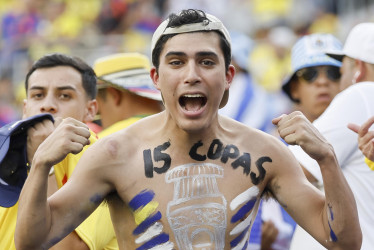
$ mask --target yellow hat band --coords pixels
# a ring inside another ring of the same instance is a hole
[[[95,62],[93,67],[95,72],[98,77],[118,72],[130,70],[135,69],[145,69],[149,72],[150,66],[149,59],[144,55],[137,53],[121,53],[112,55],[100,58]]]

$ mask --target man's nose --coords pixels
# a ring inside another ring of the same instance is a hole
[[[57,104],[55,98],[51,96],[47,96],[46,99],[45,97],[40,108],[40,111],[43,113],[56,113],[58,108],[57,109]]]
[[[184,82],[188,84],[195,84],[200,82],[201,81],[199,69],[198,64],[197,66],[195,62],[190,62],[186,65],[185,76],[185,80]]]

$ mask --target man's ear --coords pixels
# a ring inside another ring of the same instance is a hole
[[[92,122],[94,119],[98,111],[98,104],[96,100],[97,99],[92,99],[87,102],[86,109],[86,113],[83,122],[87,123],[88,122]]]
[[[230,64],[227,72],[226,73],[226,83],[227,85],[225,89],[227,90],[229,89],[234,78],[236,72],[235,67],[231,64]]]
[[[150,71],[150,76],[156,89],[158,89],[161,93],[161,90],[159,84],[159,77],[157,69],[153,66]],[[162,92],[161,94],[162,102],[165,107],[165,105],[164,99],[162,94]]]
[[[107,92],[113,99],[113,101],[116,106],[120,105],[122,100],[122,91],[115,88],[109,87],[107,88]]]
[[[158,73],[155,67],[153,66],[150,71],[150,76],[152,80],[155,87],[159,90],[160,90],[159,83],[159,78]]]
[[[367,67],[366,63],[360,60],[355,59],[355,66],[357,69],[353,77],[352,82],[353,83],[361,82],[366,80],[367,76],[367,71],[366,67]]]

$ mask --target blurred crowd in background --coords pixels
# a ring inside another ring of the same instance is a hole
[[[54,52],[59,52],[79,56],[91,65],[96,58],[118,52],[139,52],[150,56],[150,42],[152,34],[160,23],[169,13],[188,8],[198,8],[214,15],[221,19],[229,30],[246,35],[250,42],[246,46],[246,66],[255,83],[266,91],[273,102],[274,113],[286,112],[292,109],[292,104],[283,95],[280,90],[283,79],[290,68],[290,49],[300,36],[316,32],[333,34],[343,42],[351,28],[357,23],[374,21],[374,0],[222,0],[53,0],[0,0],[0,126],[10,122],[21,117],[23,100],[25,96],[23,82],[27,71],[32,63],[43,55]]]

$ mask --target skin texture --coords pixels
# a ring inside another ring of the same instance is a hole
[[[82,85],[82,81],[80,73],[72,67],[66,66],[58,66],[56,67],[38,69],[32,73],[29,79],[27,94],[27,99],[24,100],[23,115],[24,118],[43,113],[51,113],[55,119],[55,123],[46,120],[33,126],[28,130],[27,145],[27,149],[29,162],[31,162],[35,152],[38,147],[56,128],[61,122],[63,118],[71,117],[81,121],[87,122],[92,121],[97,111],[97,104],[95,100],[90,100],[85,91]],[[88,249],[87,245],[83,242],[77,234],[74,231],[63,240],[52,248],[56,250],[63,249]],[[48,177],[48,197],[57,190],[57,184],[54,174]],[[63,138],[65,135],[59,133],[58,138]],[[82,144],[88,144],[85,138]],[[55,146],[50,149],[56,150]]]
[[[139,237],[132,232],[136,229],[137,210],[132,211],[129,207],[135,207],[133,200],[143,194],[153,194],[151,206],[162,214],[158,221],[162,226],[162,232],[169,237],[168,242],[178,248],[177,241],[178,236],[171,212],[177,209],[171,202],[184,193],[170,182],[175,177],[189,177],[193,173],[191,166],[204,170],[209,177],[214,178],[216,196],[203,196],[204,183],[194,182],[189,183],[189,194],[194,194],[196,199],[182,199],[179,208],[191,205],[196,211],[207,204],[222,204],[226,201],[224,216],[219,219],[209,210],[202,219],[216,219],[224,225],[217,231],[226,233],[221,237],[226,249],[239,235],[233,233],[242,221],[234,220],[240,209],[231,206],[234,200],[246,190],[254,190],[254,201],[258,202],[262,193],[268,189],[274,196],[298,222],[322,244],[331,249],[360,249],[361,235],[353,196],[337,164],[332,147],[325,141],[301,113],[279,117],[272,122],[279,127],[280,135],[290,144],[298,144],[320,163],[322,173],[325,179],[326,198],[307,181],[297,162],[284,144],[276,138],[216,114],[225,89],[229,88],[236,71],[231,65],[226,72],[217,34],[196,32],[176,35],[167,41],[160,56],[160,68],[151,70],[151,75],[156,87],[160,89],[165,101],[165,111],[138,121],[135,125],[101,139],[90,147],[82,157],[71,179],[57,192],[47,200],[46,193],[46,176],[52,164],[67,153],[78,149],[77,142],[84,144],[87,137],[85,126],[65,119],[59,127],[65,131],[67,127],[71,134],[67,140],[54,142],[53,134],[42,143],[35,155],[32,170],[20,198],[20,208],[16,236],[16,244],[19,249],[47,248],[65,235],[97,207],[104,198],[108,200],[115,229],[121,249],[133,249],[140,246],[135,240]],[[201,234],[191,238],[196,245],[209,243],[211,248],[219,250],[219,242],[211,241],[208,234]],[[55,155],[41,153],[54,143],[62,149]],[[23,240],[35,226],[40,230],[31,233],[28,241]],[[329,219],[329,204],[332,208],[334,220]],[[337,237],[337,241],[330,240],[331,230]],[[201,98],[190,100],[186,95],[197,96]],[[203,224],[199,228],[204,230],[208,227]],[[39,212],[30,216],[30,210]],[[240,218],[248,218],[248,212]],[[193,218],[186,216],[186,221]]]

